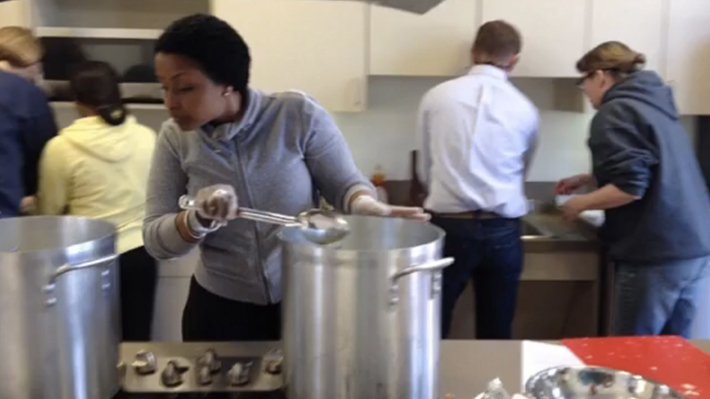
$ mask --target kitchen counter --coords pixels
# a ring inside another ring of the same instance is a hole
[[[599,242],[594,231],[579,223],[568,223],[563,220],[560,212],[552,207],[531,213],[523,218],[523,230],[524,266],[519,285],[517,310],[513,326],[513,338],[518,339],[556,339],[567,337],[598,336],[607,323],[600,321],[608,319],[608,310],[599,301],[606,296],[607,287],[604,283],[600,260]],[[475,312],[473,284],[469,283],[460,298],[455,309],[451,331],[451,338],[462,339],[474,339],[475,321]]]
[[[500,378],[506,388],[512,392],[522,392],[522,373],[521,369],[522,341],[442,341],[441,352],[441,389],[443,394],[451,393],[454,398],[471,398],[485,389],[488,382],[495,378]],[[710,355],[710,341],[690,341],[696,346],[706,353]]]
[[[525,253],[532,253],[568,251],[597,251],[598,245],[595,229],[591,229],[582,222],[571,224],[564,221],[558,209],[553,205],[555,198],[553,192],[555,183],[543,182],[526,182],[526,192],[536,205],[536,210],[523,218],[523,222],[547,233],[552,233],[552,236],[527,236],[523,238]],[[394,205],[407,206],[412,206],[410,186],[411,180],[387,180],[385,184],[390,203]]]
[[[445,340],[441,345],[440,384],[441,398],[454,399],[472,398],[485,389],[489,381],[495,378],[500,378],[507,390],[512,393],[523,391],[522,353],[523,341],[485,341],[463,340],[459,341]],[[259,342],[250,343],[217,343],[213,345],[219,351],[219,345],[243,345],[245,350],[250,353],[265,353],[269,350],[279,346],[279,343]],[[706,353],[710,354],[710,341],[690,341],[697,347]],[[122,349],[129,357],[141,346],[137,344],[123,344]],[[149,397],[140,395],[126,395],[121,397],[126,399],[130,398]]]

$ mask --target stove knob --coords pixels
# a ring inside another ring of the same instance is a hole
[[[117,365],[117,373],[118,371],[119,378],[122,384],[124,382],[127,370],[127,366],[126,365],[123,361],[119,361]]]
[[[198,364],[208,367],[209,371],[212,373],[216,373],[220,371],[221,367],[221,362],[218,358],[215,351],[212,349],[208,349],[201,358],[198,359]]]
[[[152,374],[156,372],[156,359],[154,353],[142,350],[136,353],[134,363],[133,361],[132,366],[136,372],[141,375],[147,375]]]
[[[249,381],[249,374],[251,366],[251,363],[235,363],[229,371],[227,375],[230,385],[235,386],[241,386],[246,385]]]
[[[182,374],[188,370],[188,368],[181,366],[175,361],[169,361],[161,375],[161,380],[163,384],[167,387],[176,387],[183,383]]]
[[[272,374],[279,374],[282,372],[283,356],[280,350],[272,350],[264,356],[264,368],[267,373]]]
[[[200,367],[198,375],[198,383],[203,386],[210,385],[213,381],[212,372],[210,368],[206,365],[204,365]]]

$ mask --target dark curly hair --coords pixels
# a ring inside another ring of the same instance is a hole
[[[226,22],[213,16],[204,14],[194,14],[175,21],[161,34],[155,45],[155,53],[162,53],[179,55],[188,58],[197,63],[204,73],[215,83],[229,85],[240,94],[245,101],[247,100],[251,58],[248,46],[241,36]]]

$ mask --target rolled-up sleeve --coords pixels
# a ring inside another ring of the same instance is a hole
[[[57,128],[53,113],[44,94],[39,89],[32,88],[30,98],[30,109],[31,115],[23,121],[21,138],[23,143],[24,157],[24,173],[25,195],[31,195],[35,194],[38,188],[38,174],[39,162],[43,149],[48,142],[50,140],[57,135]]]
[[[348,212],[349,197],[358,190],[351,190],[357,186],[374,193],[374,189],[371,184],[362,174],[356,166],[351,153],[343,136],[332,117],[314,100],[306,98],[303,120],[306,135],[304,157],[310,173],[318,189],[325,199],[339,210]]]
[[[430,124],[429,108],[428,110],[427,98],[425,97],[420,104],[417,116],[416,139],[421,155],[421,161],[416,166],[418,174],[422,183],[427,187],[429,186],[430,178],[431,161],[430,140],[430,133],[431,129]]]
[[[176,218],[179,211],[178,200],[186,191],[187,177],[182,169],[178,152],[170,139],[170,134],[164,126],[160,134],[155,148],[150,171],[147,190],[146,214],[143,227],[144,244],[147,251],[154,257],[158,259],[168,259],[177,257],[187,254],[196,244],[185,241],[181,236],[176,225]]]
[[[594,167],[594,173],[601,184],[612,184],[621,190],[633,196],[643,197],[651,183],[652,175],[652,167],[658,163],[657,149],[654,143],[643,134],[630,115],[624,115],[623,109],[602,110],[595,116],[589,141]]]

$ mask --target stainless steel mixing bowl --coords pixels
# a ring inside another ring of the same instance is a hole
[[[586,399],[590,398],[609,399],[686,399],[681,394],[666,385],[645,378],[641,376],[622,371],[598,367],[557,367],[540,372],[529,379],[526,384],[525,389],[527,396],[537,399]]]

